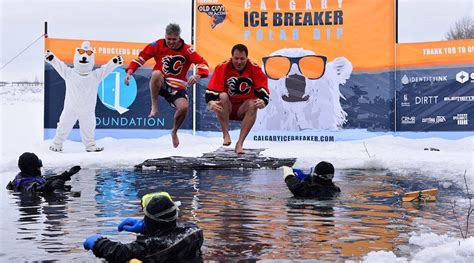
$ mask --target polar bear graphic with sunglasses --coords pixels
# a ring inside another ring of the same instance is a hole
[[[95,53],[88,41],[84,41],[80,48],[76,48],[73,61],[74,67],[69,67],[49,50],[45,51],[45,61],[50,64],[65,81],[66,90],[65,94],[64,107],[59,120],[55,137],[52,144],[48,149],[58,152],[63,152],[63,143],[67,138],[75,123],[79,120],[80,132],[81,138],[87,152],[95,152],[102,151],[103,147],[96,146],[95,139],[96,118],[95,111],[98,89],[100,82],[106,78],[113,70],[123,64],[123,59],[120,55],[113,58],[100,68],[93,70],[95,62]]]
[[[341,129],[346,120],[347,113],[341,108],[340,98],[344,98],[340,92],[339,86],[345,83],[352,73],[352,63],[344,57],[339,57],[327,63],[327,57],[317,55],[312,51],[301,48],[286,48],[278,50],[263,58],[264,68],[265,73],[269,79],[270,103],[258,116],[254,128],[261,130],[273,130],[296,131],[317,129],[322,130],[334,130]]]

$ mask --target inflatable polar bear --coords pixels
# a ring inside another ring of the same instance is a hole
[[[45,54],[45,59],[58,73],[65,81],[66,87],[64,106],[58,124],[55,137],[52,144],[48,149],[59,152],[63,151],[63,143],[67,138],[75,123],[79,121],[81,139],[85,147],[87,152],[94,152],[101,151],[105,148],[96,146],[95,139],[96,118],[95,113],[99,83],[103,80],[116,68],[123,64],[123,59],[120,55],[113,58],[100,68],[93,70],[95,62],[95,54],[88,41],[84,41],[80,48],[76,48],[74,59],[74,67],[70,68],[48,49]]]
[[[343,57],[339,57],[327,63],[324,73],[319,79],[309,79],[303,76],[295,62],[292,64],[290,69],[286,76],[276,80],[269,79],[270,99],[268,106],[259,111],[254,128],[256,130],[299,131],[308,129],[327,130],[334,130],[341,129],[346,120],[347,113],[342,108],[340,102],[340,98],[344,98],[339,89],[339,85],[344,84],[349,79],[352,72],[352,65],[350,61]],[[303,49],[304,48],[284,48],[271,53],[269,57],[274,56],[282,56],[292,58],[297,58],[316,54],[312,51]]]

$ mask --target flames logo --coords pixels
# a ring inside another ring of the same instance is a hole
[[[163,64],[162,68],[164,73],[168,75],[178,75],[181,71],[186,61],[185,57],[184,57],[180,55],[169,55],[171,56],[166,56],[162,58],[162,62]]]
[[[247,94],[249,93],[252,86],[252,81],[250,78],[244,77],[239,78],[237,77],[232,77],[226,80],[226,82],[229,88],[228,92],[230,96]]]

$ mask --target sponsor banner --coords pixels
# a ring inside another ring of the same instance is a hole
[[[473,64],[474,56],[474,39],[468,39],[466,40],[456,40],[432,42],[412,43],[401,43],[396,45],[396,50],[397,54],[396,63],[396,68],[417,67],[459,65]]]
[[[473,117],[474,119],[474,39],[467,40],[455,40],[447,41],[397,44],[396,75],[396,107],[396,131],[474,131]]]
[[[145,47],[148,43],[131,43],[119,42],[89,41],[96,54],[95,61],[95,68],[99,67],[115,56],[120,55],[124,56],[125,61],[124,66],[117,68],[104,79],[97,88],[96,123],[97,133],[104,137],[127,137],[126,130],[141,130],[172,129],[175,110],[160,95],[158,101],[159,109],[159,114],[152,118],[148,117],[151,103],[150,99],[149,82],[154,61],[150,60],[147,64],[136,71],[132,77],[128,86],[124,85],[125,69],[129,62],[137,56],[141,48]],[[45,132],[45,138],[51,138],[55,134],[50,130],[56,128],[64,105],[65,91],[65,81],[52,66],[46,63],[45,68],[45,109],[44,128],[50,132]],[[46,38],[45,47],[50,50],[60,59],[72,68],[75,49],[80,47],[82,40],[70,40]],[[185,129],[192,129],[192,104],[182,128]],[[135,137],[150,137],[145,131],[143,135],[134,131]],[[192,90],[188,90],[188,95],[191,105],[193,101]],[[101,129],[111,130],[102,132]]]
[[[96,65],[106,64],[112,57],[119,55],[123,56],[127,65],[133,59],[137,57],[139,53],[148,43],[115,42],[111,41],[107,41],[87,40],[91,43],[91,47],[94,51],[95,55],[95,61]],[[73,64],[74,53],[76,49],[81,47],[82,42],[86,40],[59,39],[55,38],[45,38],[45,49],[49,49],[65,63],[71,65]],[[147,67],[154,67],[154,60],[150,60],[144,65]]]
[[[260,65],[269,78],[270,102],[266,108],[258,111],[257,119],[249,137],[258,140],[297,140],[322,141],[320,132],[332,137],[331,131],[354,131],[358,129],[372,131],[474,131],[474,66],[473,61],[474,39],[436,42],[394,44],[394,0],[367,1],[363,0],[314,1],[300,0],[273,1],[249,0],[196,0],[196,49],[209,63],[211,69],[231,57],[231,47],[240,42],[249,48],[249,58]],[[141,136],[139,131],[167,130],[172,128],[174,111],[163,98],[159,97],[159,116],[148,119],[150,104],[149,79],[154,60],[150,60],[135,73],[129,86],[124,86],[125,68],[147,43],[90,41],[95,53],[95,66],[99,67],[118,54],[125,58],[125,66],[113,71],[98,87],[96,114],[97,134],[114,137]],[[65,82],[49,64],[45,64],[45,120],[46,138],[52,138],[63,107],[65,90]],[[216,115],[206,107],[204,94],[210,77],[200,80],[196,88],[196,99],[192,95],[192,90],[187,90],[191,105],[182,129],[192,129],[192,103],[196,103],[196,131],[221,131]],[[75,49],[80,47],[83,40],[72,40],[47,38],[44,46],[72,68]],[[240,122],[230,122],[231,131],[240,129]],[[283,58],[284,66],[273,58]]]
[[[348,1],[308,1],[304,0],[272,1],[264,1],[198,0],[196,7],[196,49],[209,63],[212,68],[231,57],[231,48],[238,43],[245,44],[249,50],[249,58],[260,65],[269,78],[270,102],[266,108],[258,111],[257,119],[252,131],[279,131],[338,130],[352,128],[360,128],[375,131],[386,131],[393,130],[394,90],[392,70],[394,63],[394,4],[393,0],[371,1],[358,0]],[[196,101],[197,115],[197,130],[218,131],[220,127],[214,113],[207,110],[205,100],[198,96]],[[276,75],[273,69],[282,65],[273,58],[286,59],[288,66]],[[197,94],[204,94],[205,82],[197,89]],[[317,78],[312,77],[316,67],[321,71]],[[231,123],[231,129],[239,129],[239,123]]]
[[[472,71],[472,67],[448,67],[444,68],[422,69],[413,68],[415,69],[397,71],[397,116],[396,120],[397,124],[397,131],[470,131],[474,130],[474,83],[464,78],[459,78],[460,72],[465,72]]]
[[[365,129],[369,131],[387,131],[394,130],[393,124],[394,112],[394,102],[393,73],[357,73],[353,74],[346,84],[340,87],[340,92],[345,97],[340,99],[340,104],[345,113],[346,122],[342,125],[343,129]],[[310,119],[313,114],[319,117],[326,117],[325,119],[328,123],[335,118],[329,118],[323,114],[330,115],[321,109],[319,113],[312,113],[312,104],[308,102],[298,103],[288,103],[290,108],[286,109],[280,117],[277,114],[271,115],[262,110],[258,111],[257,121],[252,130],[255,131],[263,131],[267,130],[278,131],[297,131],[301,132],[309,130],[325,130],[318,118]],[[208,131],[220,131],[221,129],[214,113],[208,109],[204,97],[198,94],[204,94],[208,80],[202,80],[202,85],[197,85],[196,110],[196,120],[197,130]],[[263,125],[264,120],[260,114],[267,114],[279,122],[274,122],[268,121],[269,125]],[[240,129],[240,122],[230,122],[230,129]],[[275,105],[269,104],[268,109],[276,109]],[[282,97],[280,107],[284,107],[285,102]],[[306,113],[308,116],[309,122],[304,122]],[[304,125],[315,127],[316,128],[304,128]],[[301,111],[300,107],[306,107],[307,109]],[[306,112],[299,116],[299,111]],[[273,89],[274,94],[278,92]]]
[[[196,11],[196,48],[207,60],[213,67],[230,57],[230,49],[237,43],[243,43],[249,47],[249,58],[262,65],[262,58],[268,56],[272,53],[285,48],[300,49],[320,55],[327,56],[328,62],[338,57],[344,57],[351,62],[355,71],[390,69],[393,65],[394,59],[394,0],[369,1],[359,0],[320,1],[294,0],[262,1],[258,0],[242,0],[238,1],[230,0],[197,0]]]

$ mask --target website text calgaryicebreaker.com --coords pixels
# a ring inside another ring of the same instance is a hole
[[[308,136],[300,135],[302,136],[296,135],[254,135],[253,138],[254,141],[303,141],[324,142],[333,142],[335,141],[334,136]]]

